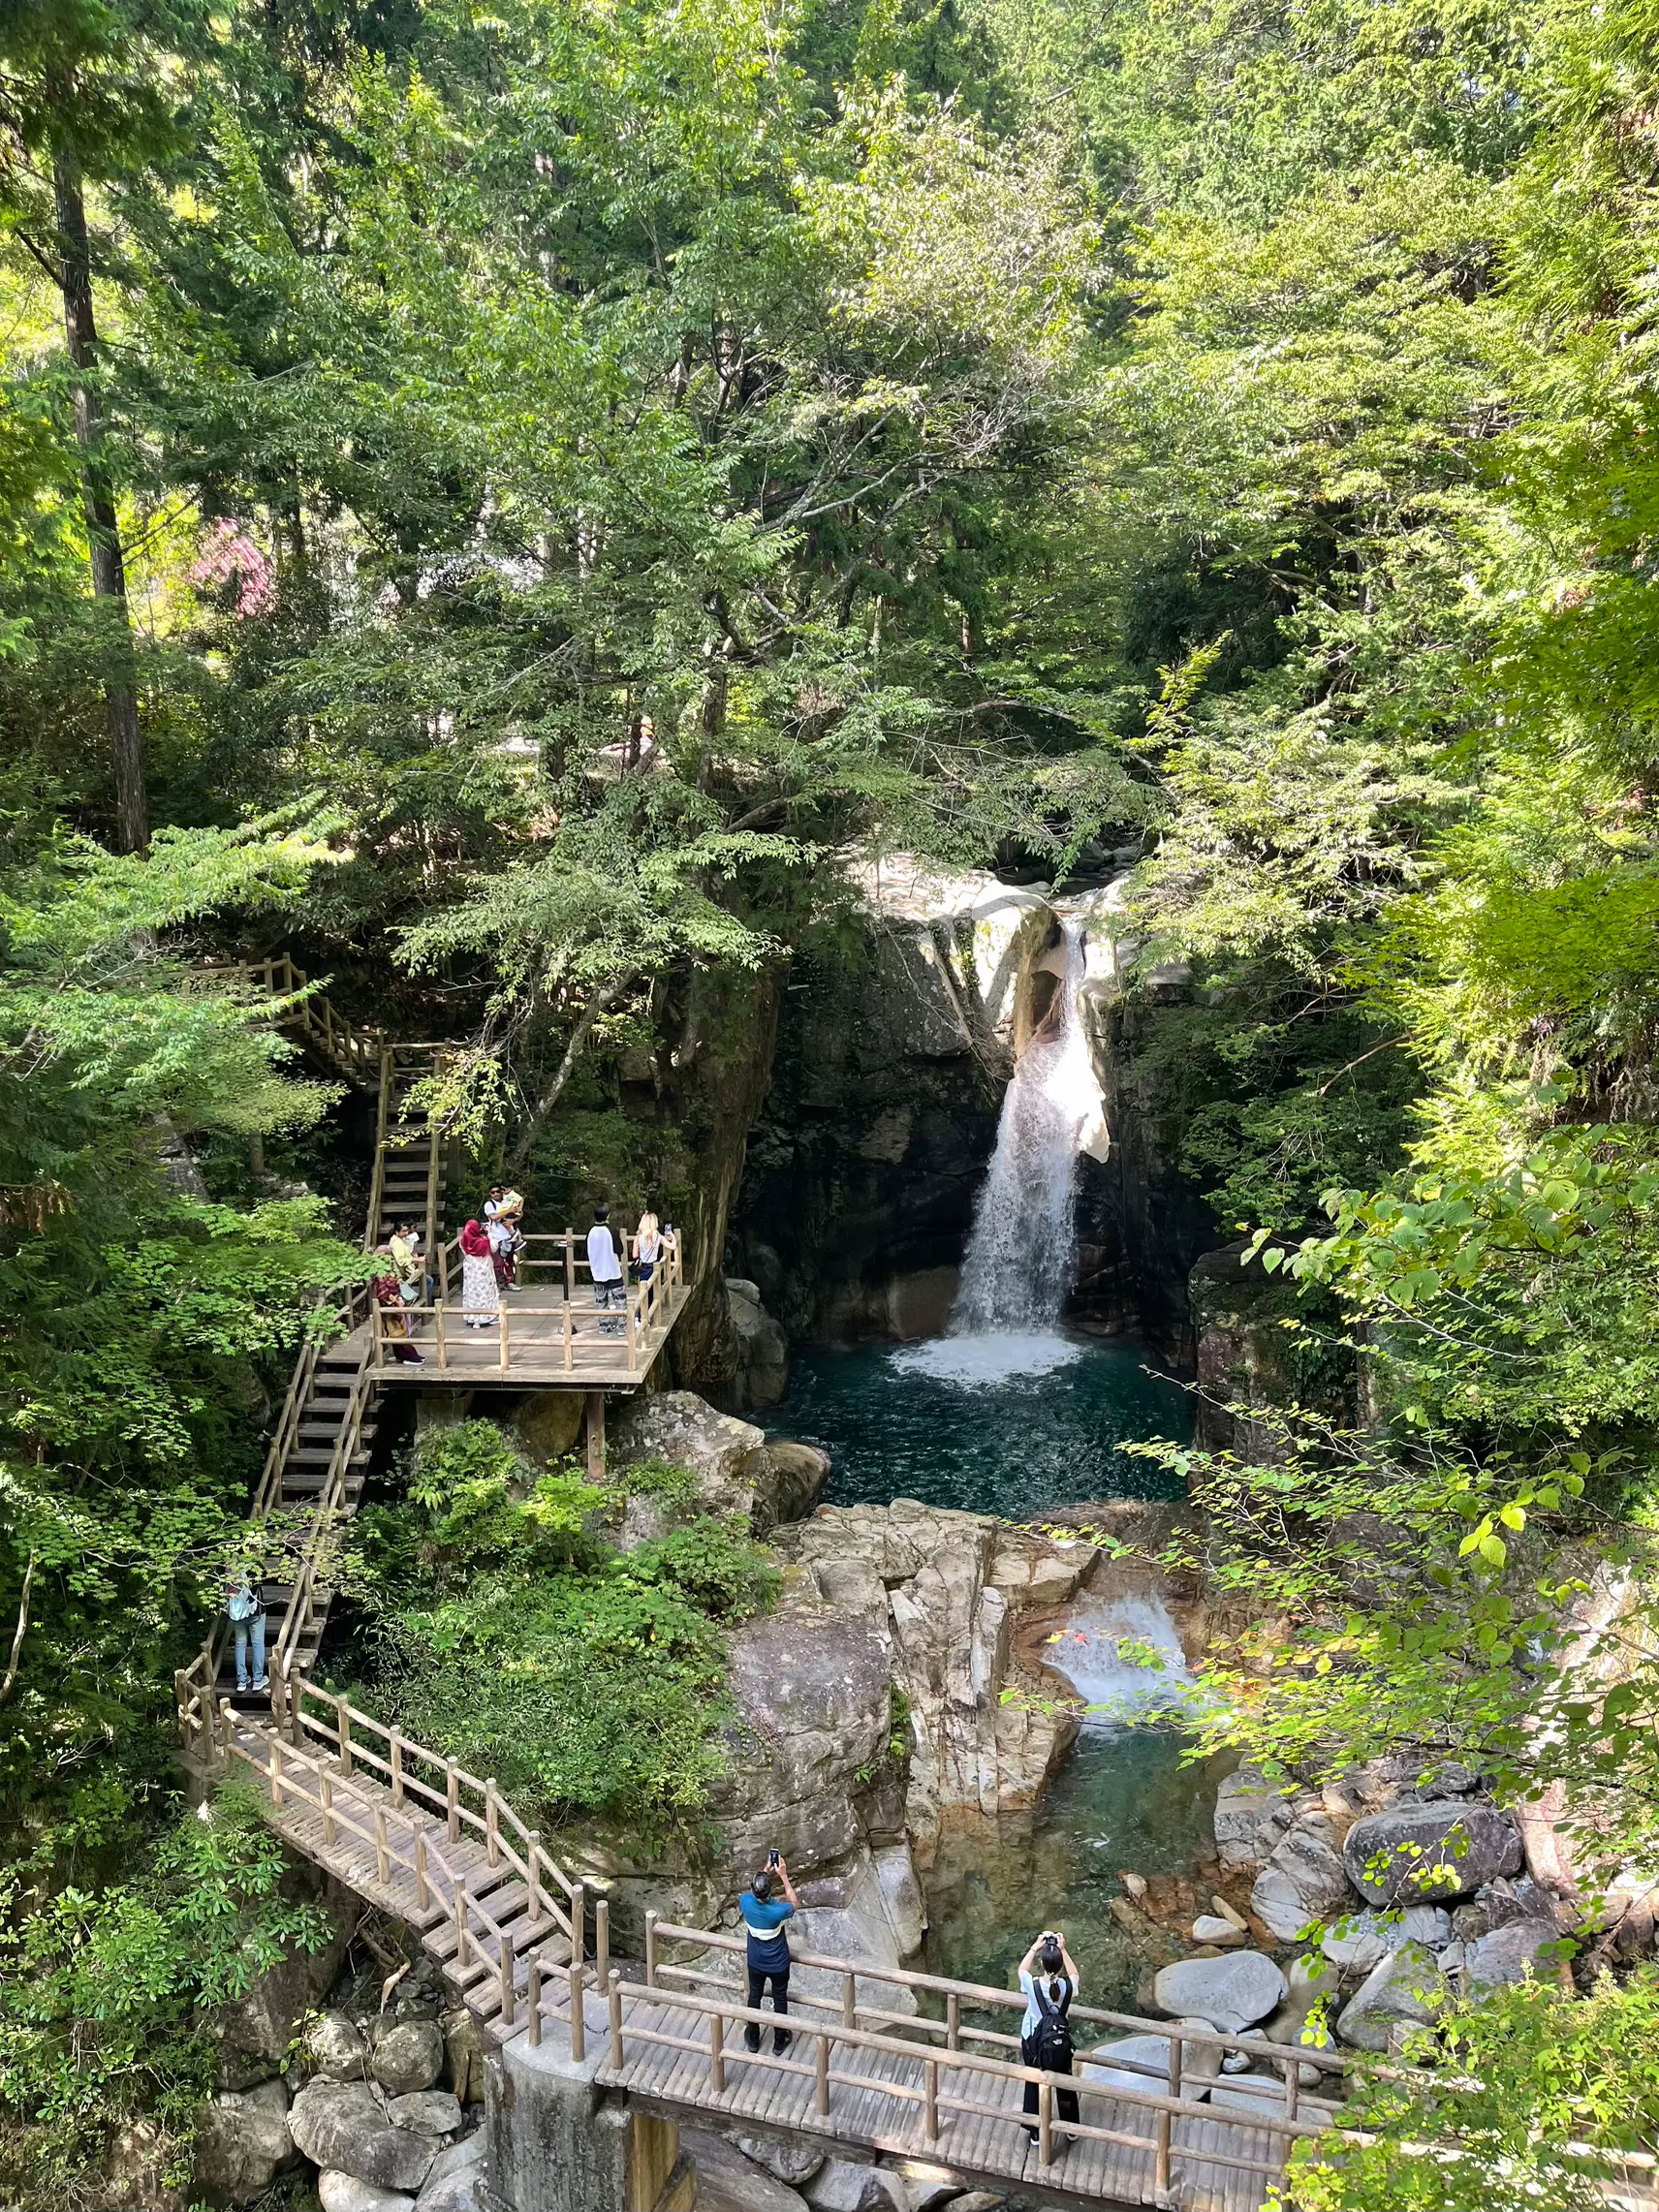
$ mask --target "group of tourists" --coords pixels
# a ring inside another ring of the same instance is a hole
[[[520,1226],[525,1201],[517,1192],[500,1184],[493,1186],[481,1219],[467,1221],[458,1237],[462,1265],[462,1311],[468,1327],[487,1327],[496,1313],[501,1294],[518,1292],[517,1264],[524,1238]],[[593,1207],[593,1223],[586,1236],[586,1255],[596,1306],[607,1318],[600,1324],[602,1333],[622,1334],[625,1323],[609,1317],[625,1309],[629,1272],[637,1283],[649,1282],[663,1255],[664,1231],[656,1214],[645,1207],[631,1237],[623,1233],[620,1247],[610,1223],[610,1207],[602,1201]]]
[[[738,1902],[745,1934],[748,2010],[762,2010],[768,1985],[775,2016],[772,2050],[779,2055],[789,2047],[793,2032],[783,2024],[788,2014],[791,1953],[785,1926],[800,1907],[782,1854],[774,1849]],[[1019,2031],[1020,2064],[1053,2074],[1071,2074],[1075,2056],[1068,2015],[1078,1991],[1078,1971],[1060,1931],[1042,1932],[1028,1949],[1017,1970],[1018,1988],[1027,2001]],[[1056,2091],[1056,2117],[1075,2124],[1080,2116],[1076,2090]],[[1030,2119],[1039,2113],[1040,2085],[1034,2078],[1024,2084],[1023,2112]],[[760,2051],[761,2022],[751,2019],[744,2028],[744,2043],[750,2052]],[[1039,2130],[1027,2129],[1034,2141]]]

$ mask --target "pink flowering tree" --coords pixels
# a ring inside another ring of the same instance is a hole
[[[202,592],[235,587],[235,612],[241,618],[271,612],[275,603],[274,568],[252,537],[247,526],[223,516],[211,524],[204,546],[191,573],[192,583]]]

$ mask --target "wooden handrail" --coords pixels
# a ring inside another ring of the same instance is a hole
[[[338,1746],[349,1738],[351,1759],[390,1776],[393,1771],[392,1745],[400,1748],[401,1788],[422,1796],[445,1813],[453,1841],[463,1824],[487,1837],[493,1824],[500,1855],[534,1890],[550,1883],[571,1903],[580,1885],[568,1876],[489,1781],[475,1776],[393,1728],[350,1703],[349,1699],[301,1678],[293,1687],[289,1710],[292,1729]],[[410,1757],[439,1770],[446,1778],[443,1791],[407,1770]],[[330,1709],[333,1727],[323,1725],[306,1707],[308,1701]],[[551,1904],[550,1911],[566,1934],[579,1941],[568,1916]],[[363,1734],[386,1740],[386,1757],[364,1750]],[[460,1796],[469,1791],[485,1801],[483,1810],[475,1811]],[[518,1840],[519,1850],[499,1836],[503,1826]]]
[[[792,1949],[791,1967],[814,1968],[902,1987],[921,1994],[954,1996],[979,2009],[1003,2009],[1024,2012],[1027,2001],[1021,1993],[863,1960]],[[1313,2047],[1280,2045],[1256,2037],[1244,2038],[1181,2028],[1182,2042],[1224,2051],[1246,2049],[1254,2056],[1311,2064],[1334,2073],[1353,2072],[1362,2062],[1350,2055]],[[647,1988],[658,1985],[652,1978],[691,1971],[655,1958],[656,1947],[664,1941],[695,1944],[704,1948],[740,1953],[746,1951],[746,1936],[671,1924],[650,1914],[647,1918],[653,1941],[647,1945]],[[1068,2009],[1068,2019],[1124,2028],[1138,2033],[1166,2032],[1173,2024],[1075,2003]],[[948,2023],[904,2014],[918,2030],[944,2032]],[[986,2040],[996,2031],[968,2028],[959,2032]]]

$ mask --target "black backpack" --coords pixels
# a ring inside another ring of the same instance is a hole
[[[1048,2072],[1069,2073],[1073,2069],[1074,2043],[1067,2016],[1073,1993],[1069,1979],[1063,1979],[1063,1994],[1057,2005],[1048,1995],[1044,1982],[1034,1977],[1032,1984],[1033,1995],[1039,2013],[1039,2024],[1031,2040],[1031,2063]]]

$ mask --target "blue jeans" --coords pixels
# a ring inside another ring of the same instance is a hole
[[[250,1620],[233,1623],[237,1688],[244,1691],[266,1676],[266,1616],[263,1611]],[[250,1673],[248,1663],[250,1637],[252,1644],[252,1668]]]

